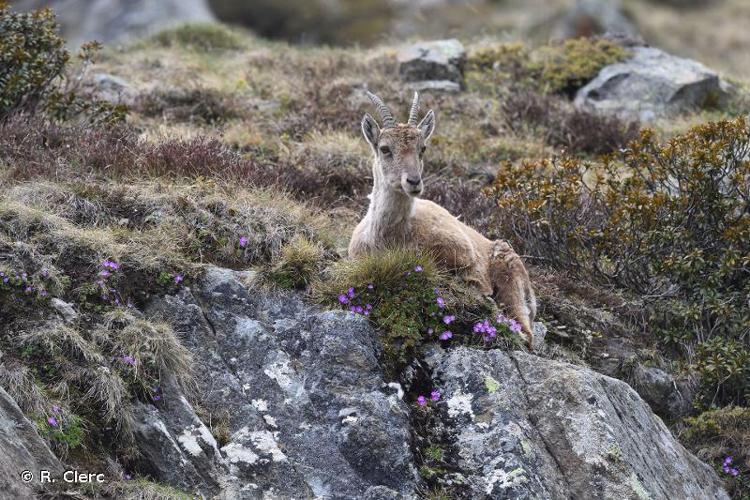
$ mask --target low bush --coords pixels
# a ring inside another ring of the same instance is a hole
[[[704,373],[703,402],[744,404],[750,391],[750,368],[747,362],[750,334],[750,308],[746,307],[750,289],[750,165],[750,129],[743,118],[698,126],[662,145],[652,131],[645,131],[623,151],[594,164],[566,156],[535,162],[502,165],[489,192],[498,201],[498,223],[524,252],[600,282],[614,283],[642,295],[647,305],[649,330],[680,350]]]
[[[76,87],[81,78],[68,78],[67,71],[71,56],[65,47],[65,40],[60,36],[54,14],[48,8],[25,13],[15,13],[4,1],[0,3],[0,97],[0,122],[16,112],[25,111],[30,113],[43,112],[56,119],[65,119],[81,117],[94,122],[114,122],[124,119],[125,109],[120,106],[114,106],[106,102],[93,100],[82,95]],[[81,47],[79,58],[84,69],[92,63],[94,55],[100,46],[94,42]]]
[[[604,154],[617,151],[639,137],[639,127],[638,123],[575,108],[558,97],[539,93],[533,90],[516,88],[510,92],[508,96],[502,98],[500,106],[504,123],[507,129],[520,134],[528,128],[543,136],[546,142],[553,146],[565,148],[570,154],[579,153]]]
[[[706,462],[713,464],[719,474],[725,481],[732,498],[743,500],[750,496],[750,408],[736,407],[729,406],[721,409],[707,411],[695,417],[687,418],[684,422],[679,436],[689,449]]]
[[[160,47],[171,47],[186,48],[206,52],[243,49],[247,47],[246,37],[236,30],[217,23],[188,23],[176,27],[164,29],[151,36],[147,42]]]
[[[184,89],[158,89],[139,95],[134,108],[145,117],[158,117],[170,121],[181,121],[198,124],[213,125],[238,116],[228,97],[215,90],[202,88]]]
[[[519,85],[545,93],[558,94],[571,97],[582,87],[596,76],[601,69],[609,65],[623,60],[628,57],[628,51],[614,42],[603,38],[581,38],[567,40],[554,44],[540,47],[533,50],[519,43],[503,44],[479,48],[470,54],[467,67],[469,72],[468,79],[470,87],[491,90],[493,86],[510,84]]]
[[[284,289],[302,289],[309,285],[320,273],[324,260],[324,249],[318,244],[313,243],[303,237],[297,237],[282,247],[280,259],[264,275],[265,280],[269,281]]]

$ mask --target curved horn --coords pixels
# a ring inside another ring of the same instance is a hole
[[[382,100],[377,96],[371,92],[367,91],[367,95],[376,107],[383,121],[383,128],[389,128],[395,126],[396,122],[392,114],[388,108]]]
[[[407,124],[416,126],[417,124],[419,109],[419,93],[415,90],[412,104],[410,110],[409,118]]]

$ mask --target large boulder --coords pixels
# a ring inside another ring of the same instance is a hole
[[[459,467],[476,497],[501,498],[706,499],[728,499],[717,475],[678,443],[663,423],[627,384],[579,366],[544,359],[520,352],[488,351],[466,348],[447,350],[436,348],[425,358],[437,385],[442,388],[446,415],[453,429]]]
[[[58,478],[62,476],[63,468],[61,464],[37,433],[35,426],[25,417],[13,399],[0,387],[0,491],[3,498],[28,499],[37,498],[34,489],[40,485],[40,470],[50,471],[50,478]],[[31,475],[22,478],[22,473]]]
[[[104,43],[135,38],[178,23],[191,22],[209,22],[215,19],[206,0],[22,0],[13,3],[17,10],[29,10],[45,7],[51,7],[57,15],[64,35],[72,45],[76,46],[87,41],[94,40]]]
[[[597,77],[578,91],[574,102],[578,107],[599,112],[642,121],[651,121],[655,118],[680,112],[716,101],[725,95],[724,86],[717,73],[698,62],[671,55],[658,49],[649,47],[632,47],[632,57],[625,61],[607,66],[601,70]]]
[[[421,42],[402,49],[398,54],[399,70],[401,77],[416,89],[446,90],[450,91],[459,90],[463,82],[463,74],[466,58],[466,52],[462,44],[456,39]]]
[[[364,317],[341,311],[319,311],[295,294],[270,292],[254,285],[254,274],[209,267],[204,280],[193,289],[183,288],[177,295],[156,299],[145,314],[168,319],[193,353],[202,411],[198,412],[172,380],[166,382],[156,404],[137,404],[135,429],[141,454],[138,471],[170,484],[215,498],[414,498],[428,487],[418,478],[419,455],[412,452],[423,440],[423,420],[404,399],[424,383],[440,389],[444,398],[437,405],[440,432],[446,437],[451,482],[472,498],[696,498],[727,498],[715,473],[679,445],[661,421],[628,385],[585,368],[518,352],[459,347],[448,350],[430,346],[418,374],[390,381],[380,363],[377,333]],[[545,329],[537,329],[540,345]]]
[[[414,495],[418,482],[410,444],[409,410],[397,389],[389,387],[378,360],[377,337],[365,318],[343,311],[321,312],[302,303],[298,296],[258,293],[249,282],[250,275],[212,267],[201,288],[155,302],[148,312],[169,318],[196,356],[196,369],[204,407],[213,415],[227,415],[228,439],[216,454],[214,438],[207,434],[176,388],[164,390],[164,399],[154,408],[142,411],[143,435],[153,435],[172,451],[159,454],[160,445],[140,443],[152,459],[146,468],[159,480],[184,486],[190,476],[197,482],[191,488],[232,499],[255,498],[265,494],[278,498],[394,498]],[[191,470],[209,471],[212,477],[191,476]],[[182,471],[176,476],[170,472],[173,468]],[[171,404],[179,409],[161,409]]]

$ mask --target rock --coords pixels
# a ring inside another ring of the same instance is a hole
[[[633,387],[658,415],[673,421],[683,417],[689,415],[693,408],[692,404],[696,390],[696,384],[687,379],[678,379],[666,371],[654,366],[649,366],[637,364],[630,375],[630,382]]]
[[[137,403],[134,408],[134,434],[139,445],[140,457],[139,469],[172,485],[187,490],[197,490],[206,495],[216,494],[221,490],[216,479],[226,474],[227,465],[211,432],[196,414],[193,408],[173,381],[169,380],[161,389],[162,393],[171,397],[160,402],[158,408],[149,404]]]
[[[266,291],[254,285],[255,274],[211,267],[195,289],[184,288],[176,295],[155,299],[146,312],[147,316],[168,319],[194,355],[202,419],[174,382],[166,381],[161,402],[136,405],[136,442],[143,458],[136,471],[204,496],[225,499],[262,498],[344,498],[391,499],[417,497],[424,486],[417,474],[419,460],[412,452],[412,443],[424,442],[407,401],[416,388],[428,384],[441,390],[444,402],[435,405],[440,416],[435,429],[447,439],[449,468],[440,481],[478,498],[727,498],[715,473],[679,445],[661,421],[628,385],[585,368],[522,353],[461,347],[445,350],[438,346],[429,347],[424,361],[407,369],[399,381],[385,378],[376,333],[364,317],[341,311],[321,311],[303,302],[299,294]],[[543,344],[546,328],[535,324],[536,343]],[[220,443],[208,430],[223,426]]]
[[[637,31],[631,22],[625,17],[620,0],[578,0],[574,6],[563,14],[554,24],[551,37],[559,39],[586,37],[605,34],[624,35],[630,36],[635,35]]]
[[[37,498],[33,488],[39,485],[40,471],[45,470],[50,471],[51,477],[61,477],[63,470],[63,466],[39,436],[34,425],[25,417],[16,403],[4,390],[0,387],[0,451],[0,490],[5,498],[26,499]],[[21,475],[25,470],[32,474],[33,480],[26,482],[22,480]]]
[[[186,289],[177,296],[157,300],[147,312],[169,318],[195,355],[198,384],[203,390],[202,405],[214,415],[226,414],[229,438],[218,454],[197,421],[191,435],[197,436],[198,446],[181,442],[178,438],[187,422],[192,427],[193,417],[187,408],[177,411],[150,408],[145,413],[150,433],[156,436],[165,428],[172,439],[158,437],[170,451],[168,456],[153,454],[151,469],[156,478],[174,485],[184,484],[189,468],[177,478],[168,471],[186,459],[197,470],[211,471],[208,477],[199,479],[197,489],[207,494],[216,494],[214,484],[222,484],[219,498],[258,498],[262,493],[278,498],[396,498],[414,496],[418,484],[415,463],[410,447],[409,409],[383,377],[375,333],[364,317],[341,311],[321,312],[302,303],[297,295],[261,294],[250,283],[252,275],[215,268],[208,269],[202,287],[194,292]],[[178,389],[164,391],[164,404],[180,397]],[[161,445],[141,445],[147,451],[161,449]]]
[[[460,86],[463,82],[463,73],[466,57],[466,52],[462,44],[457,39],[450,39],[417,43],[404,49],[398,53],[399,71],[402,78],[409,82],[420,82],[420,85],[434,85],[445,88],[445,83],[434,83],[430,84],[425,82],[452,82]]]
[[[18,11],[37,9],[43,7],[51,7],[55,12],[61,25],[63,34],[74,47],[93,39],[103,43],[125,40],[145,35],[168,26],[186,22],[209,22],[215,20],[206,0],[21,0],[13,4]]]
[[[625,383],[578,366],[543,359],[526,353],[462,348],[447,350],[434,348],[425,360],[432,371],[435,385],[442,388],[446,417],[451,423],[459,468],[465,476],[473,497],[510,498],[573,498],[728,499],[721,481],[711,468],[694,457],[677,442],[660,419],[654,416],[646,403]]]
[[[459,92],[461,88],[460,84],[449,80],[428,80],[426,81],[421,81],[408,83],[406,87],[411,90],[415,90],[420,92],[424,91],[443,92]]]
[[[74,323],[78,319],[78,314],[71,304],[67,303],[60,299],[55,297],[50,300],[50,304],[57,312],[61,316],[65,323],[70,324]]]
[[[708,102],[723,98],[725,91],[720,79],[716,73],[698,62],[674,56],[655,48],[647,47],[635,47],[630,49],[634,56],[623,62],[604,67],[595,79],[578,91],[575,101],[577,107],[630,119],[638,119],[642,121],[651,121],[658,117],[665,116],[700,106]]]
[[[137,95],[136,89],[125,80],[117,76],[104,73],[98,73],[93,76],[93,90],[98,98],[109,102],[113,104],[124,104],[130,106],[134,105]]]

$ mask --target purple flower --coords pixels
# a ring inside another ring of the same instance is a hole
[[[372,310],[373,306],[369,303],[365,305],[365,309],[368,310]]]
[[[136,364],[136,360],[133,356],[127,355],[125,355],[121,357],[122,362],[131,366],[135,366]]]
[[[111,260],[107,259],[102,262],[102,267],[111,269],[112,270],[117,270],[120,268],[120,264]]]
[[[340,294],[338,298],[338,299],[341,304],[345,304],[349,303],[349,298],[344,294]]]
[[[183,274],[179,273],[174,276],[174,280],[175,284],[177,284],[181,283],[184,279],[184,278]]]
[[[484,335],[484,340],[488,341],[495,337],[497,331],[495,327],[489,322],[491,321],[484,319],[486,320],[476,323],[473,327],[473,331],[476,333],[480,333]]]
[[[50,416],[47,420],[48,424],[52,427],[57,427],[58,425],[58,421],[55,416]]]
[[[443,298],[442,297],[438,297],[436,300],[436,302],[439,308],[443,309],[445,306],[445,302]]]
[[[350,287],[347,292],[348,297],[350,298],[354,298],[355,296],[355,289],[352,287]]]
[[[522,329],[522,327],[520,323],[513,319],[511,319],[508,324],[509,327],[512,332],[516,333],[520,333]]]
[[[126,473],[123,474],[123,478],[125,481],[129,481],[133,478],[132,477],[130,474]]]
[[[730,474],[734,477],[736,477],[739,473],[738,469],[734,468],[733,467],[730,471]]]
[[[427,331],[428,335],[429,334],[435,333],[434,332],[433,328],[428,328]]]
[[[733,459],[733,457],[731,456],[727,456],[724,461],[724,465],[728,465],[732,463]]]
[[[374,285],[371,283],[367,285],[367,288],[370,289],[374,289]]]
[[[437,390],[433,390],[430,395],[430,399],[433,401],[438,401],[440,398],[441,397],[441,393]]]
[[[45,268],[44,267],[41,271],[41,273],[42,277],[47,278],[49,277],[49,270]]]
[[[437,296],[440,296],[441,294],[440,290],[437,287],[436,289],[435,287],[434,292]]]
[[[414,269],[415,272],[421,272],[423,271],[423,267],[421,265],[417,265]]]
[[[456,319],[454,315],[447,315],[443,317],[443,322],[447,325],[451,324]]]
[[[48,294],[49,293],[45,290],[41,290],[40,294],[42,297],[46,297]]]
[[[439,336],[440,340],[447,340],[451,338],[452,338],[453,335],[451,331],[445,331]]]
[[[110,276],[111,274],[111,272],[105,269],[105,270],[100,271],[98,275],[101,277],[105,278]]]
[[[52,412],[56,414],[60,414],[61,412],[61,407],[57,405],[53,405],[52,410]]]
[[[421,395],[417,398],[417,404],[418,402],[419,406],[425,406],[427,403],[425,396]]]
[[[155,401],[160,401],[162,398],[162,391],[161,387],[155,387],[151,389],[153,393],[152,396],[152,400]]]
[[[239,240],[239,244],[241,248],[247,247],[246,246],[247,244],[249,240],[250,239],[246,236],[241,236]]]

